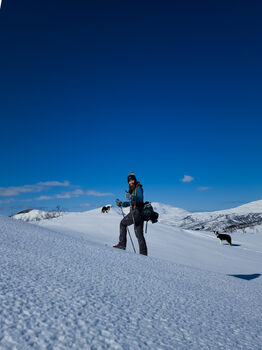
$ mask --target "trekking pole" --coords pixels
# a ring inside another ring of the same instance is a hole
[[[128,226],[127,229],[131,242],[135,253],[136,253],[136,252],[132,239]],[[121,209],[123,217],[125,217],[122,206],[121,205]]]

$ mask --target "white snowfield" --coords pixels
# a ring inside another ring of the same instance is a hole
[[[121,215],[114,208],[107,214],[102,214],[100,209],[82,213],[69,213],[57,218],[41,221],[36,225],[0,216],[0,262],[1,266],[0,293],[0,349],[133,349],[239,349],[248,350],[261,349],[262,339],[262,275],[262,232],[255,234],[232,234],[233,246],[223,245],[209,232],[187,231],[159,223],[149,226],[149,232],[146,236],[149,252],[148,257],[133,253],[128,237],[128,251],[113,249],[112,244],[117,243]],[[132,227],[131,233],[137,248],[136,240]]]
[[[256,232],[257,230],[257,226],[262,225],[262,200],[258,200],[230,209],[208,212],[201,212],[191,213],[183,209],[170,206],[162,203],[154,202],[152,204],[155,210],[160,214],[159,218],[159,222],[185,229],[199,230],[212,231],[216,230],[229,232],[239,230],[250,231],[250,229]],[[56,216],[60,216],[61,212],[47,212],[39,210],[32,210],[26,213],[22,212],[14,215],[13,218],[29,222],[38,221],[45,219],[49,219]]]
[[[242,273],[253,273],[259,269],[261,273],[262,263],[262,230],[257,234],[244,234],[239,232],[235,232],[231,234],[233,246],[221,245],[220,244],[214,233],[202,231],[184,230],[167,224],[159,223],[154,224],[148,223],[148,232],[145,236],[147,243],[150,256],[210,271],[225,273],[237,273],[240,268]],[[115,243],[118,243],[119,233],[119,224],[122,217],[120,209],[112,207],[108,214],[102,214],[100,208],[80,213],[65,213],[64,215],[54,219],[37,222],[37,224],[59,232],[63,232],[71,234],[74,230],[77,236],[81,235],[83,237],[102,247],[106,245],[110,247]],[[138,248],[133,227],[132,225],[130,230],[137,252]],[[132,253],[133,249],[128,236],[128,245],[127,249]],[[125,208],[123,212],[128,213],[129,208]]]

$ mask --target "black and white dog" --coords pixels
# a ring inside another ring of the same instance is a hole
[[[103,206],[101,210],[102,213],[108,213],[110,209],[110,206]]]
[[[219,232],[218,231],[214,231],[214,232],[216,236],[220,241],[221,245],[223,240],[227,241],[227,242],[231,247],[232,245],[232,243],[231,236],[227,234],[219,234]]]

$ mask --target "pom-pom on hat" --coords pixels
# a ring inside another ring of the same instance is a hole
[[[127,178],[128,184],[130,180],[133,179],[135,181],[137,181],[135,174],[133,172],[129,172],[129,173]]]

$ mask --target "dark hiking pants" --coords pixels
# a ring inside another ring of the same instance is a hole
[[[126,247],[127,241],[127,226],[134,224],[134,229],[136,236],[137,237],[139,246],[140,254],[147,255],[147,248],[146,243],[143,232],[143,219],[141,214],[139,210],[138,209],[134,209],[122,219],[120,223],[120,229],[119,244],[124,247]]]

